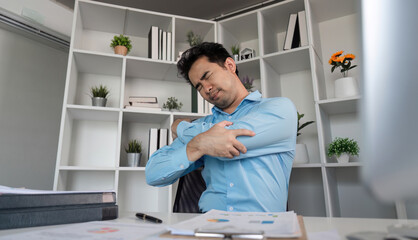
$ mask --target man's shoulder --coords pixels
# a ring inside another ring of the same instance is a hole
[[[276,97],[272,98],[262,98],[262,100],[260,102],[260,106],[265,107],[285,107],[294,108],[294,104],[293,103],[289,98],[283,97]]]

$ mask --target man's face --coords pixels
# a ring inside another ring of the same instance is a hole
[[[233,106],[238,96],[237,78],[239,80],[235,74],[235,64],[232,59],[228,58],[225,63],[223,68],[216,63],[209,62],[207,57],[203,56],[194,62],[189,72],[189,77],[192,83],[196,88],[204,99],[225,111],[229,108]]]

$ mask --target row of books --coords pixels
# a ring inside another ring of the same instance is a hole
[[[150,128],[149,133],[149,140],[148,151],[149,155],[148,155],[150,158],[152,154],[159,149],[167,145],[168,145],[168,129],[162,128],[163,129],[154,128]]]
[[[29,227],[62,224],[116,219],[118,216],[118,207],[116,204],[116,193],[112,191],[99,191],[95,192],[91,191],[49,191],[13,188],[0,185],[0,229],[7,229]]]
[[[164,31],[156,26],[151,26],[148,37],[148,57],[152,59],[159,60],[166,60],[171,61],[172,59],[172,33],[170,32]]]
[[[308,38],[307,31],[306,16],[305,11],[300,11],[297,13],[290,14],[286,36],[285,38],[283,50],[288,50],[299,47],[306,46],[308,45]]]

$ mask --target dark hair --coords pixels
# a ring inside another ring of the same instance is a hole
[[[204,55],[208,58],[209,62],[216,63],[223,68],[225,62],[228,57],[231,57],[227,50],[219,43],[208,42],[204,42],[200,44],[190,48],[183,53],[180,59],[177,64],[178,72],[181,75],[191,84],[190,79],[188,75],[192,65],[197,60]],[[238,71],[237,67],[235,72],[238,76]]]

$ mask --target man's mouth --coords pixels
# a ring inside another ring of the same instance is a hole
[[[219,91],[220,90],[215,90],[214,92],[210,93],[210,100],[214,101],[218,99]]]

